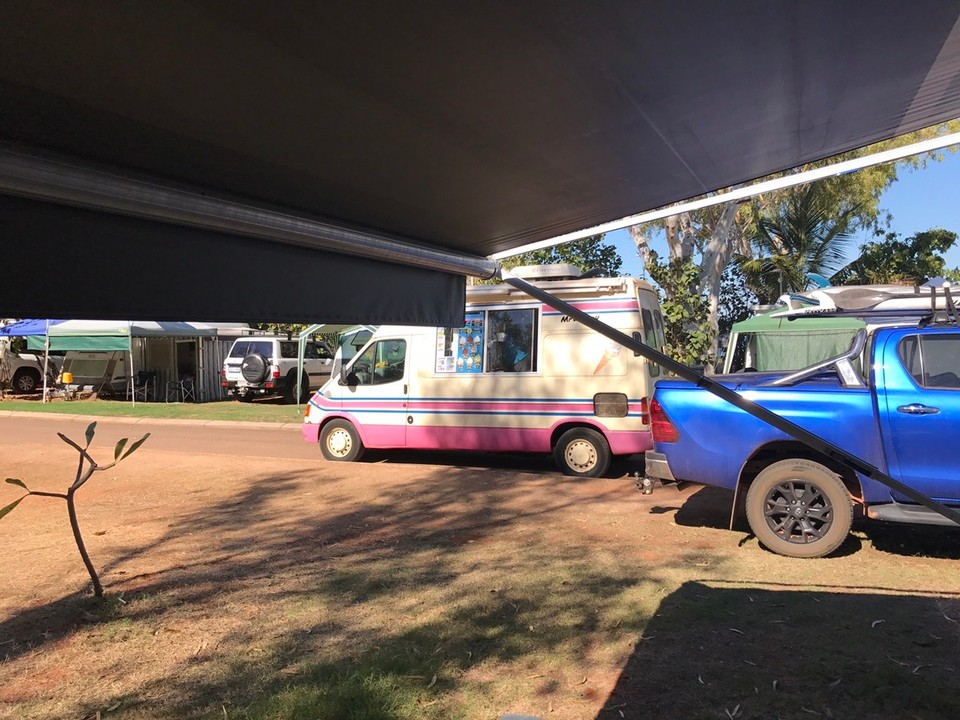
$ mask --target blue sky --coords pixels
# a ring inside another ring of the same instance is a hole
[[[938,227],[960,233],[960,152],[950,152],[939,162],[931,162],[924,170],[900,170],[898,180],[887,189],[881,198],[880,204],[881,210],[892,214],[892,230],[906,237],[918,232]],[[643,277],[643,269],[627,229],[606,234],[606,240],[615,244],[623,261],[622,272],[637,277]],[[946,254],[947,268],[960,267],[960,243]],[[856,238],[858,246],[871,238],[865,232]],[[656,241],[653,247],[663,253],[667,252],[665,245],[658,247]]]

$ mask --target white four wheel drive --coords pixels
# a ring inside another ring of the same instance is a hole
[[[23,394],[39,393],[43,388],[43,379],[44,361],[42,355],[28,354],[19,354],[7,351],[0,353],[0,386],[10,386],[14,393]],[[50,356],[47,367],[48,385],[52,385],[60,371],[61,358],[54,356]]]
[[[284,337],[268,336],[239,337],[234,343],[222,369],[221,384],[238,400],[248,402],[258,397],[281,396],[291,403],[298,401],[297,389],[298,341]],[[330,378],[333,365],[333,354],[327,345],[321,342],[308,342],[305,346],[303,370],[300,379],[300,400],[304,401],[325,382]]]

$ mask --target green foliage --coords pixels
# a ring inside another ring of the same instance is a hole
[[[26,493],[13,502],[0,509],[0,519],[7,515],[21,503],[28,496],[52,497],[66,500],[73,535],[82,559],[92,581],[95,596],[99,598],[103,597],[103,589],[98,576],[87,553],[78,524],[74,499],[76,491],[92,476],[94,472],[108,470],[133,453],[151,436],[149,432],[132,444],[125,454],[121,455],[122,450],[126,446],[128,439],[123,437],[115,446],[115,461],[105,466],[99,466],[87,452],[94,438],[97,422],[92,422],[86,427],[85,434],[86,445],[82,447],[62,433],[58,433],[58,437],[80,453],[80,459],[74,481],[65,493],[58,493],[42,491],[31,491],[22,480],[14,478],[6,478],[5,483],[21,487]]]
[[[728,334],[733,324],[748,319],[753,313],[753,308],[758,304],[759,300],[746,284],[738,263],[731,263],[725,270],[721,278],[721,283],[718,313],[719,334],[723,335]]]
[[[709,355],[713,332],[707,320],[707,303],[699,285],[699,270],[692,258],[674,258],[662,263],[655,251],[651,251],[651,257],[647,264],[647,271],[660,288],[666,340],[665,352],[677,361],[687,365],[709,364],[713,362]]]
[[[506,270],[520,266],[564,263],[576,266],[583,272],[593,269],[600,269],[603,277],[617,277],[621,272],[622,260],[613,244],[604,244],[604,235],[597,235],[551,248],[524,253],[504,259],[501,264]]]
[[[861,246],[861,256],[835,274],[831,280],[836,284],[898,284],[919,285],[936,276],[946,276],[945,261],[942,255],[956,245],[957,233],[942,229],[931,229],[903,239],[896,233],[887,233],[881,240],[867,243]]]
[[[898,178],[902,171],[916,171],[924,168],[931,162],[939,162],[947,152],[956,152],[955,146],[861,169],[856,172],[829,177],[816,182],[822,208],[830,217],[848,216],[850,231],[872,228],[879,232],[889,226],[890,216],[883,213],[879,203],[883,194]],[[791,172],[797,172],[824,167],[960,131],[960,120],[954,120],[943,124],[927,128],[880,142],[824,160],[802,166]],[[746,209],[746,215],[754,222],[789,200],[792,191],[788,189],[753,199]]]
[[[762,303],[771,303],[784,293],[802,292],[808,285],[807,273],[831,275],[841,267],[851,242],[849,229],[860,211],[856,206],[848,206],[837,215],[832,205],[833,200],[820,183],[796,187],[789,195],[785,204],[776,207],[773,212],[758,219],[756,233],[752,239],[759,257],[741,260],[740,268],[747,285],[757,296]]]
[[[773,253],[750,254],[745,240],[763,233],[762,221],[784,216],[797,194],[797,188],[758,195],[740,204],[733,225],[725,228],[721,222],[728,204],[717,205],[673,218],[674,227],[679,229],[679,237],[669,243],[671,258],[692,258],[700,267],[700,288],[708,297],[705,319],[710,328],[718,328],[730,322],[730,317],[739,315],[741,309],[721,321],[719,316],[725,304],[738,295],[729,282],[718,274],[738,253],[761,258],[756,267],[757,273],[753,280],[762,290],[760,300],[768,302],[780,295],[780,272],[796,277],[801,266],[818,264],[801,258],[794,262],[787,258],[772,261],[765,266],[766,273],[760,272],[764,259],[772,258]],[[889,225],[890,217],[881,211],[880,202],[882,194],[897,178],[900,171],[920,169],[957,149],[955,145],[952,149],[932,152],[821,180],[816,183],[819,211],[829,220],[846,223],[845,233],[870,227],[878,232]],[[769,179],[816,168],[960,131],[960,119],[928,128],[765,178]],[[652,265],[645,236],[655,228],[663,229],[663,223],[631,229],[649,272]],[[790,290],[792,285],[805,285],[805,277],[803,283],[784,283],[784,292]],[[670,297],[669,289],[661,287],[666,297]],[[717,315],[711,314],[711,307],[717,307]],[[834,269],[840,266],[833,259]]]
[[[293,337],[296,337],[310,326],[306,324],[273,322],[266,323],[252,323],[251,327],[276,335],[282,336],[289,334]]]

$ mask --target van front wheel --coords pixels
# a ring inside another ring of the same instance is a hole
[[[553,452],[554,459],[559,468],[565,475],[580,477],[601,477],[608,471],[611,460],[611,452],[608,444],[602,434],[590,428],[579,427],[570,429],[562,434],[555,446]]]
[[[323,456],[328,460],[348,462],[357,460],[362,456],[364,448],[356,429],[349,421],[337,419],[331,421],[324,426],[320,434],[320,445]]]

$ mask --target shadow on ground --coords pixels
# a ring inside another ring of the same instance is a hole
[[[842,593],[773,585],[738,586],[733,584],[687,582],[663,600],[625,666],[598,720],[625,718],[816,718],[897,718],[940,719],[960,716],[960,664],[957,653],[960,600],[928,595],[891,595],[856,590]]]
[[[544,475],[558,475],[559,471],[551,456],[547,454],[425,450],[414,450],[392,449],[388,451],[367,449],[360,462],[372,464],[413,464],[433,466],[448,466],[452,468],[473,467],[495,469],[507,469]],[[642,476],[645,468],[643,454],[614,457],[605,478],[620,478],[638,473]]]
[[[536,545],[537,524],[572,507],[623,501],[622,482],[584,493],[582,484],[551,473],[479,473],[468,467],[452,467],[408,481],[390,481],[389,470],[373,464],[370,472],[385,474],[382,491],[375,499],[359,502],[333,464],[323,467],[323,502],[299,508],[318,492],[316,469],[270,475],[246,483],[231,497],[173,518],[162,538],[117,553],[99,569],[109,592],[126,598],[100,605],[79,594],[25,609],[0,624],[0,638],[15,640],[2,648],[8,663],[41,647],[66,642],[76,629],[103,627],[102,637],[149,625],[164,639],[165,613],[199,624],[211,608],[228,608],[242,596],[256,596],[261,603],[262,624],[245,617],[212,648],[201,643],[174,670],[130,693],[71,708],[70,716],[81,717],[118,704],[111,716],[151,717],[220,716],[220,706],[231,707],[230,717],[242,716],[251,702],[250,717],[343,717],[351,707],[367,708],[355,717],[442,717],[450,708],[420,709],[431,676],[440,677],[429,689],[431,697],[455,687],[457,675],[490,660],[508,663],[528,653],[548,653],[556,646],[583,653],[601,636],[640,631],[644,616],[618,620],[617,627],[603,625],[602,613],[638,584],[635,575],[601,572],[576,550]],[[359,617],[375,604],[403,619],[396,625],[343,623],[325,608],[356,608]],[[145,556],[178,557],[178,562],[160,564],[158,572],[119,574]],[[321,618],[295,633],[264,609]],[[493,574],[491,583],[462,595],[450,585],[475,572]],[[510,553],[526,534],[532,539],[522,557],[513,558],[497,545],[502,535],[511,537]],[[433,616],[419,619],[415,599],[419,593],[434,595]],[[122,676],[131,659],[120,657],[99,671],[101,677]],[[549,483],[543,503],[528,502],[529,483]],[[549,570],[549,581],[528,583],[523,574],[528,566]],[[513,586],[497,587],[496,574],[522,578]],[[413,702],[414,710],[393,707]]]

